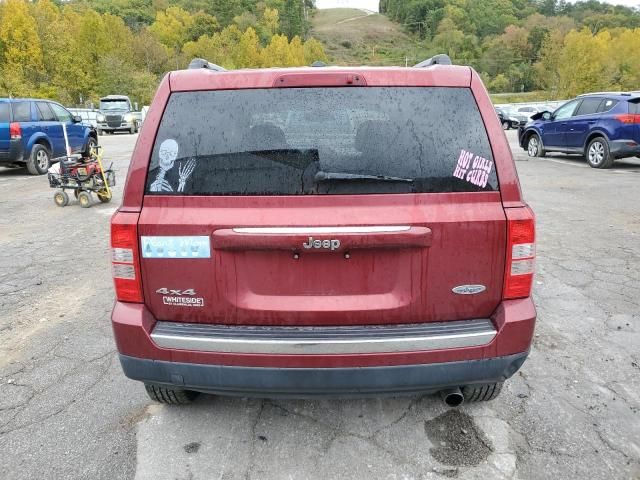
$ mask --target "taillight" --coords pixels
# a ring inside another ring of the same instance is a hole
[[[507,248],[505,278],[503,295],[504,299],[524,298],[530,296],[532,288],[535,264],[535,218],[533,212],[527,207],[522,208],[512,208],[506,209],[507,223]]]
[[[141,281],[137,229],[138,214],[132,213],[116,212],[111,220],[111,240],[112,272],[117,300],[124,302],[143,303],[143,294]]]
[[[9,129],[10,139],[21,139],[22,137],[22,132],[20,124],[16,122],[12,122],[11,124],[10,122]]]
[[[615,116],[616,119],[625,124],[640,124],[640,114],[621,114]]]

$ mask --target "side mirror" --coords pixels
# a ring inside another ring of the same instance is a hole
[[[81,117],[76,115],[77,116],[73,116],[73,122],[76,123],[81,123],[83,121]]]
[[[544,112],[542,117],[543,119],[549,121],[547,120],[552,120],[553,116],[554,115],[550,112]]]

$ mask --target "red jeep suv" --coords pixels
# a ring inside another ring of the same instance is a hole
[[[228,71],[202,60],[194,60],[188,70],[169,72],[159,87],[134,150],[121,206],[111,220],[112,264],[116,298],[111,320],[122,366],[127,377],[144,382],[150,397],[164,403],[186,403],[199,392],[227,395],[312,397],[441,391],[448,405],[495,398],[504,381],[521,368],[531,344],[536,314],[531,296],[535,251],[534,215],[522,198],[512,153],[479,75],[469,67],[451,65],[443,55],[410,68],[324,66]]]

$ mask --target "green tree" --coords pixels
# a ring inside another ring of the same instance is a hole
[[[196,40],[203,35],[208,35],[210,36],[220,30],[220,26],[215,16],[208,14],[203,11],[199,11],[193,15],[191,24],[186,28],[185,35],[185,41]]]
[[[305,37],[307,30],[307,23],[304,17],[304,8],[302,0],[285,0],[280,11],[280,24],[281,32],[290,39],[296,36]]]

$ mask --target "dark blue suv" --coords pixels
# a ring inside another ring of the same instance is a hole
[[[553,112],[541,112],[531,117],[532,121],[521,129],[519,139],[521,147],[527,150],[529,156],[542,157],[549,152],[556,152],[584,155],[589,165],[594,168],[610,168],[615,159],[636,156],[640,156],[640,91],[630,93],[596,93],[583,95],[564,104]]]
[[[97,145],[97,133],[93,127],[82,123],[81,117],[75,117],[60,104],[46,100],[30,99],[12,99],[0,98],[0,165],[16,165],[25,164],[29,172],[34,175],[46,173],[50,165],[51,161],[66,154],[65,140],[62,125],[65,123],[71,154],[88,154],[91,147]]]

